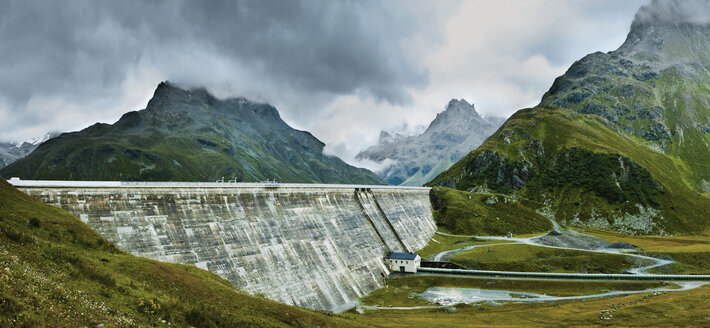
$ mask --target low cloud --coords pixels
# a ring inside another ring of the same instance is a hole
[[[687,23],[703,25],[710,24],[710,0],[653,0],[650,4],[642,7],[635,16],[634,24],[658,23],[669,24],[676,24]]]

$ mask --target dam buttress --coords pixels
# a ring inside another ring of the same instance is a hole
[[[429,198],[429,188],[380,186],[236,183],[152,183],[130,182],[39,181],[10,179],[10,183],[34,198],[69,211],[117,246],[135,255],[167,262],[192,264],[221,276],[243,290],[289,304],[315,309],[340,312],[352,307],[359,298],[382,286],[384,277],[390,273],[382,260],[389,251],[415,251],[424,247],[436,230]]]

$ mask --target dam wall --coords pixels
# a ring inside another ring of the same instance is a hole
[[[289,304],[315,309],[339,312],[352,307],[359,297],[383,286],[383,277],[390,274],[382,259],[391,251],[419,250],[430,240],[436,228],[433,220],[428,188],[376,186],[269,184],[185,183],[67,182],[9,180],[19,189],[37,199],[69,211],[117,246],[133,254],[162,261],[192,264],[220,275],[241,289]]]

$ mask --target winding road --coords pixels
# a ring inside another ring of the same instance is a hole
[[[473,245],[455,249],[440,252],[432,256],[433,261],[447,261],[457,253],[464,252],[475,248],[499,245],[521,244],[542,247],[571,250],[592,252],[608,254],[621,254],[627,256],[649,261],[653,263],[649,265],[631,269],[626,272],[633,274],[653,275],[645,272],[651,269],[674,263],[676,261],[660,259],[648,256],[636,254],[630,254],[628,250],[608,248],[598,249],[588,249],[568,247],[552,246],[539,243],[538,239],[545,235],[539,235],[526,238],[511,238],[495,236],[475,236],[476,239],[485,240],[507,241],[510,243],[496,243]],[[562,232],[562,228],[553,220],[551,220],[555,232]],[[451,236],[457,236],[439,232],[435,234]]]

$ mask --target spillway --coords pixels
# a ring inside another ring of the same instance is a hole
[[[217,274],[244,290],[289,304],[315,309],[339,312],[352,307],[358,298],[382,286],[384,276],[390,274],[382,259],[391,251],[416,251],[425,246],[436,230],[429,198],[429,188],[379,186],[229,183],[168,183],[39,181],[10,179],[10,183],[34,198],[69,211],[117,246],[133,254],[162,261],[192,264]]]

